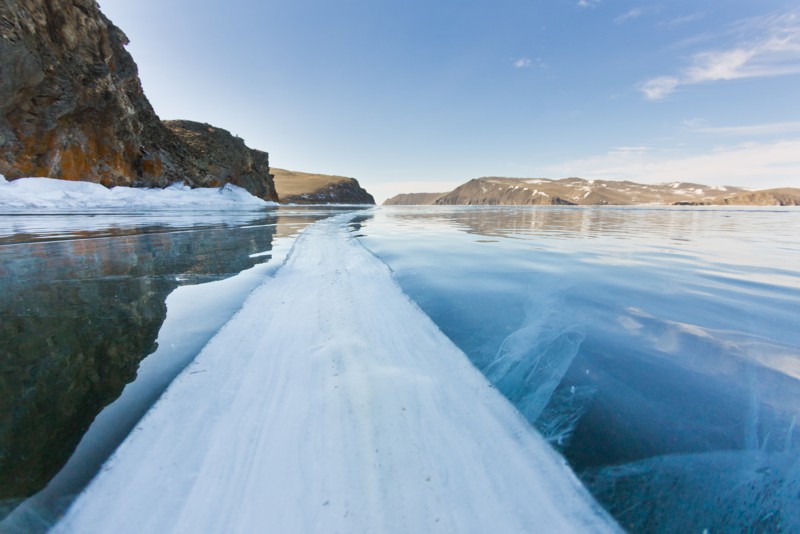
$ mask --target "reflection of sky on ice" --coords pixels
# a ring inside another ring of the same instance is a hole
[[[753,451],[774,454],[800,450],[800,439],[793,429],[800,407],[800,212],[791,209],[739,208],[595,208],[439,207],[383,209],[363,226],[364,242],[393,268],[402,287],[562,452],[585,477],[607,467],[671,455],[701,455],[692,465],[703,466],[702,455],[716,451]],[[606,504],[614,509],[621,494],[597,490]],[[794,515],[783,513],[784,526],[799,520],[796,504]],[[667,463],[654,461],[646,466],[662,469]]]

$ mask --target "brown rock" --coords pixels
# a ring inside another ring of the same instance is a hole
[[[268,153],[259,150],[248,148],[241,138],[233,136],[226,130],[206,124],[183,120],[162,122],[165,126],[185,144],[191,156],[189,163],[193,166],[193,175],[198,177],[202,183],[212,186],[217,186],[230,183],[246,189],[256,196],[269,200],[277,201],[278,199],[269,165]]]
[[[195,159],[198,154],[161,122],[143,93],[136,65],[124,47],[128,38],[101,13],[95,0],[3,0],[0,4],[0,173],[12,180],[26,175],[95,182],[106,185],[163,186],[181,180],[193,186],[212,186],[229,181],[243,186],[261,198],[275,200],[274,187],[268,172],[261,172],[268,163],[266,153],[260,153],[257,164],[249,167],[250,160],[224,165],[221,173]],[[248,171],[237,175],[238,168]]]

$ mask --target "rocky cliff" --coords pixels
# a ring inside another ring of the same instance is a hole
[[[587,180],[580,178],[567,178],[556,180],[541,178],[518,178],[486,177],[471,180],[446,194],[441,194],[431,203],[431,194],[397,195],[385,204],[489,205],[641,205],[645,204],[672,205],[800,205],[800,189],[789,188],[753,191],[731,186],[722,187],[680,182],[661,184],[641,184],[629,181]]]
[[[193,186],[213,186],[229,181],[243,186],[258,196],[270,200],[277,199],[269,172],[266,152],[249,153],[241,141],[221,130],[217,130],[217,140],[227,134],[226,143],[237,147],[236,154],[220,164],[215,157],[207,157],[161,122],[143,93],[136,65],[124,47],[128,42],[126,36],[101,13],[95,0],[1,0],[0,5],[0,173],[11,179],[27,176],[39,176],[101,183],[105,185],[164,186],[175,181],[183,181]]]
[[[315,174],[272,168],[276,188],[281,202],[300,204],[325,204],[329,203],[350,204],[375,204],[374,197],[361,187],[356,179],[340,176]]]
[[[220,186],[228,182],[248,190],[256,196],[271,200],[278,200],[272,176],[270,172],[268,154],[262,151],[248,148],[241,138],[233,136],[226,130],[206,124],[185,121],[164,121],[163,124],[184,143],[190,153],[193,175],[198,177],[205,186]]]

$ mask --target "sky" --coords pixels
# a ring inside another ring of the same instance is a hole
[[[102,10],[131,40],[127,48],[138,64],[145,93],[162,119],[188,119],[214,124],[242,137],[249,146],[269,152],[272,167],[356,177],[379,201],[400,192],[445,191],[479,176],[614,179],[651,183],[680,181],[759,188],[800,186],[800,4],[795,0],[674,0],[649,3],[608,0],[136,0],[98,0]]]

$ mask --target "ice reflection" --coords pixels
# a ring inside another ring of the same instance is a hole
[[[137,394],[137,407],[122,415],[132,421],[101,438],[101,454],[70,475],[69,491],[78,491],[106,455],[125,434],[173,376],[210,335],[238,308],[248,291],[240,284],[215,293],[209,285],[200,285],[203,299],[192,298],[194,316],[185,316],[184,325],[172,326],[173,336],[159,331],[167,315],[167,296],[181,286],[216,282],[250,269],[251,285],[259,283],[269,272],[251,269],[273,259],[275,240],[290,239],[305,226],[340,210],[325,208],[283,208],[248,212],[180,212],[172,214],[100,213],[37,216],[17,214],[0,218],[0,438],[0,518],[24,498],[42,488],[65,463],[82,436],[102,408],[119,396],[126,384],[136,378],[140,361],[158,348],[157,355],[173,348],[175,369],[160,375],[161,386],[151,386],[148,394]],[[173,298],[170,307],[173,316],[178,302]]]

